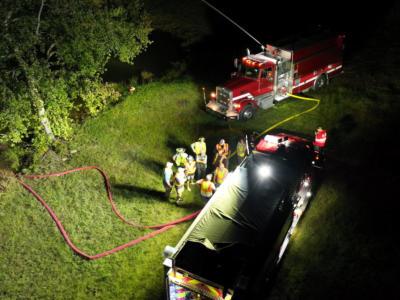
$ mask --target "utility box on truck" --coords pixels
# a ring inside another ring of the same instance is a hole
[[[344,36],[323,31],[319,31],[292,37],[278,42],[273,45],[267,44],[264,50],[257,54],[249,54],[241,59],[241,63],[237,65],[237,72],[233,73],[233,78],[222,85],[217,87],[206,106],[207,111],[215,113],[229,120],[247,120],[252,118],[258,108],[267,109],[273,106],[276,102],[288,98],[288,94],[295,94],[306,91],[312,88],[316,89],[328,84],[329,80],[342,72],[343,42]]]
[[[284,134],[268,135],[263,138],[252,153],[226,179],[200,213],[175,247],[167,247],[165,256],[167,299],[174,299],[257,299],[264,292],[266,282],[281,259],[295,227],[310,199],[315,177],[317,171],[314,167],[315,154],[311,142],[301,138]]]

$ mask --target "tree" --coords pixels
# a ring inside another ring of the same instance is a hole
[[[77,111],[89,115],[95,115],[111,101],[117,100],[120,95],[108,85],[101,82],[100,74],[104,73],[106,64],[111,57],[118,57],[121,61],[133,64],[134,58],[145,49],[150,42],[148,36],[151,31],[150,23],[140,0],[134,0],[130,2],[98,0],[2,0],[0,4],[0,18],[2,22],[0,37],[0,142],[7,143],[12,146],[19,145],[24,142],[30,143],[37,154],[41,155],[56,139],[67,139],[72,136],[74,121],[72,114]]]

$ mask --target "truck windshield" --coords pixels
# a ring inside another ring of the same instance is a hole
[[[240,69],[240,73],[244,76],[249,77],[254,79],[258,79],[259,75],[259,68],[255,68],[243,65],[242,65]]]

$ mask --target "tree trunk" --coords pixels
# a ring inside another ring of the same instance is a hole
[[[32,97],[33,106],[37,109],[38,116],[40,121],[43,126],[46,133],[51,140],[55,141],[56,139],[51,128],[51,124],[47,117],[45,108],[44,103],[37,88],[37,85],[34,78],[35,75],[30,72],[34,66],[29,66],[22,57],[21,52],[17,46],[14,50],[15,52],[15,56],[19,64],[23,70],[27,81],[31,97]]]

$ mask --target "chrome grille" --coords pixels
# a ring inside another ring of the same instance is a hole
[[[217,96],[216,94],[216,99],[218,103],[225,106],[226,107],[228,107],[232,98],[232,91],[223,87],[217,87],[216,90]]]

